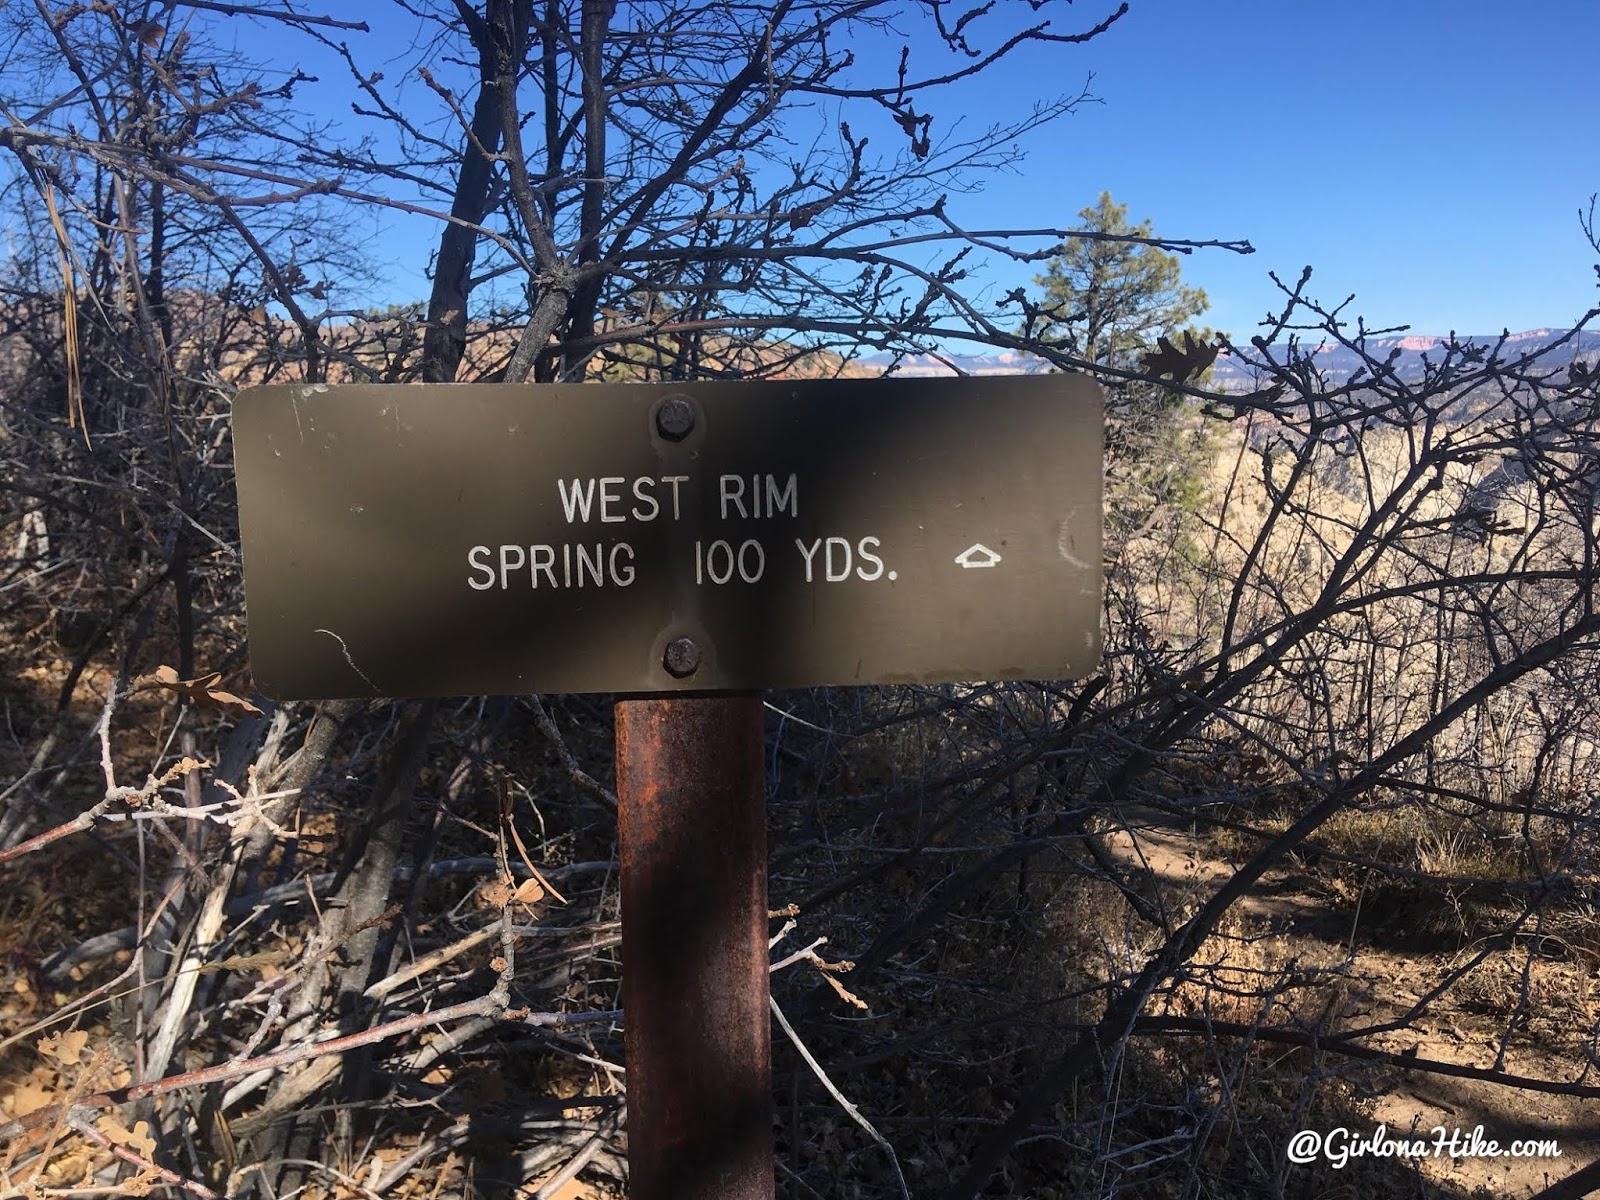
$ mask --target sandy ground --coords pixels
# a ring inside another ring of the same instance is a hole
[[[1395,1084],[1371,1100],[1367,1134],[1383,1123],[1392,1137],[1432,1139],[1436,1125],[1469,1138],[1476,1126],[1503,1147],[1515,1139],[1557,1139],[1560,1159],[1465,1156],[1421,1159],[1422,1176],[1444,1196],[1528,1197],[1600,1157],[1600,1101],[1527,1091],[1481,1080],[1454,1078],[1421,1071],[1400,1071]],[[1370,929],[1383,923],[1384,913],[1359,908],[1332,886],[1304,871],[1277,869],[1236,905],[1240,933],[1271,930],[1281,960],[1327,947],[1356,947],[1355,971],[1332,1016],[1335,1026],[1346,1029],[1397,1020],[1464,956],[1456,952],[1400,953],[1374,945]],[[1119,861],[1146,869],[1151,884],[1172,905],[1203,900],[1233,873],[1229,863],[1211,854],[1206,842],[1160,813],[1140,813],[1121,829],[1106,835],[1105,847]],[[1471,987],[1454,990],[1405,1028],[1367,1037],[1364,1044],[1392,1053],[1493,1070],[1506,1017],[1516,1000],[1513,985],[1505,1012],[1477,1000]],[[1498,1065],[1503,1072],[1551,1080],[1573,1080],[1582,1070],[1584,1030],[1564,1030],[1571,1053],[1541,1052],[1519,1038]],[[1558,990],[1575,989],[1592,998],[1600,988],[1595,963],[1573,958],[1539,964],[1541,984]],[[1528,953],[1511,946],[1477,969],[1502,978],[1522,972]],[[1592,1070],[1585,1084],[1600,1082]]]

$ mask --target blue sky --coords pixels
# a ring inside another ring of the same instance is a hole
[[[977,193],[951,196],[951,216],[970,228],[1065,226],[1104,189],[1167,237],[1250,239],[1254,256],[1200,250],[1185,261],[1185,281],[1207,289],[1212,325],[1246,338],[1276,301],[1269,270],[1292,282],[1306,264],[1315,269],[1310,293],[1330,305],[1356,294],[1346,315],[1363,314],[1371,327],[1407,324],[1420,333],[1485,333],[1569,324],[1600,296],[1576,213],[1600,187],[1600,161],[1593,152],[1600,93],[1591,58],[1600,38],[1600,1],[1550,0],[1515,5],[1429,0],[1193,3],[1180,0],[1131,0],[1131,11],[1106,34],[1081,46],[1023,46],[1000,76],[954,88],[934,103],[935,136],[957,118],[978,126],[1004,117],[1034,97],[1088,87],[1099,99],[1029,137],[1017,171],[988,179]],[[424,237],[407,234],[373,243],[392,247],[391,300],[423,295]],[[414,26],[404,17],[350,40],[364,60],[375,62],[403,50]],[[974,287],[996,296],[1030,278],[1039,268],[992,262],[975,274]],[[332,65],[307,63],[325,80],[303,96],[346,112],[348,97]],[[899,42],[855,42],[862,65],[894,64]],[[1116,8],[1107,0],[1080,0],[1065,16],[1085,28]],[[942,66],[942,46],[912,42],[912,65]],[[372,16],[376,8],[348,1],[325,9],[336,15]],[[1020,1],[1001,0],[1001,22],[1026,16]],[[271,46],[254,32],[238,40],[257,54]]]
[[[1334,304],[1351,294],[1370,326],[1407,323],[1420,332],[1487,333],[1569,323],[1600,298],[1577,212],[1600,187],[1600,161],[1592,151],[1600,110],[1600,79],[1592,57],[1600,36],[1600,4],[1590,0],[1513,5],[1412,0],[1328,3],[1132,1],[1129,13],[1106,34],[1080,47],[1025,47],[1007,79],[1060,80],[1071,89],[1090,71],[1100,103],[1087,105],[1031,139],[1021,171],[959,201],[967,216],[1015,228],[1065,223],[1104,188],[1168,237],[1249,239],[1254,256],[1200,250],[1185,260],[1185,279],[1207,290],[1212,325],[1246,337],[1276,301],[1268,270],[1292,282],[1311,264],[1313,295]],[[1005,98],[990,85],[964,89],[960,107],[979,121]],[[1027,281],[1028,269],[996,268],[1001,290]],[[1079,2],[1075,8],[1091,21],[1115,6]]]

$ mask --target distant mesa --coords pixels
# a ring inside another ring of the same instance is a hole
[[[1047,361],[1025,352],[1009,351],[992,354],[923,354],[901,357],[892,374],[901,378],[1046,374],[1051,368]],[[1421,380],[1424,355],[1436,363],[1449,339],[1445,336],[1408,334],[1399,336],[1367,339],[1366,348],[1369,355],[1381,363],[1397,348],[1400,352],[1391,366],[1403,381]],[[1344,382],[1365,365],[1358,354],[1336,343],[1325,342],[1312,351],[1315,365],[1332,385]],[[1215,362],[1209,386],[1221,391],[1250,391],[1258,385],[1250,368],[1222,353]],[[1542,362],[1548,367],[1564,366],[1575,360],[1600,360],[1600,331],[1582,331]],[[1567,335],[1567,330],[1541,328],[1507,335],[1503,354],[1518,357],[1535,352]],[[876,374],[887,371],[896,360],[891,354],[879,353],[855,359],[855,364]],[[1490,347],[1501,341],[1500,335],[1476,335],[1457,339],[1461,344]]]
[[[923,354],[900,357],[897,366],[895,356],[885,353],[869,355],[856,360],[861,365],[872,369],[875,374],[885,373],[893,365],[893,376],[899,378],[952,377],[960,375],[1028,375],[1048,373],[1051,367],[1047,361],[1029,353],[1006,351],[996,354],[971,355],[951,354]]]
[[[1399,352],[1388,366],[1403,382],[1421,381],[1425,370],[1424,358],[1437,366],[1450,339],[1443,336],[1409,334],[1400,336],[1369,338],[1364,345],[1368,356],[1383,364],[1395,350]],[[1323,342],[1312,353],[1313,364],[1330,385],[1340,385],[1368,366],[1358,353],[1339,344]],[[1562,367],[1576,361],[1593,361],[1600,357],[1600,332],[1584,330],[1572,335],[1570,340],[1539,361],[1546,370]],[[1542,328],[1505,335],[1500,355],[1509,359],[1537,353],[1568,335],[1568,330]],[[1220,391],[1237,392],[1254,390],[1259,384],[1254,371],[1238,360],[1222,353],[1213,367],[1213,386]],[[1503,341],[1500,334],[1457,337],[1457,344],[1491,349]]]

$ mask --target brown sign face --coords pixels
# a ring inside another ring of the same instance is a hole
[[[660,384],[264,386],[239,394],[234,427],[250,647],[256,687],[275,698],[755,689],[848,684],[1068,678],[1090,673],[1100,657],[1102,410],[1099,388],[1080,376]]]

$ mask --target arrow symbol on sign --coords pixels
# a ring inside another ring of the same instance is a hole
[[[1002,560],[1001,555],[978,542],[955,557],[955,561],[966,569],[993,567]]]

